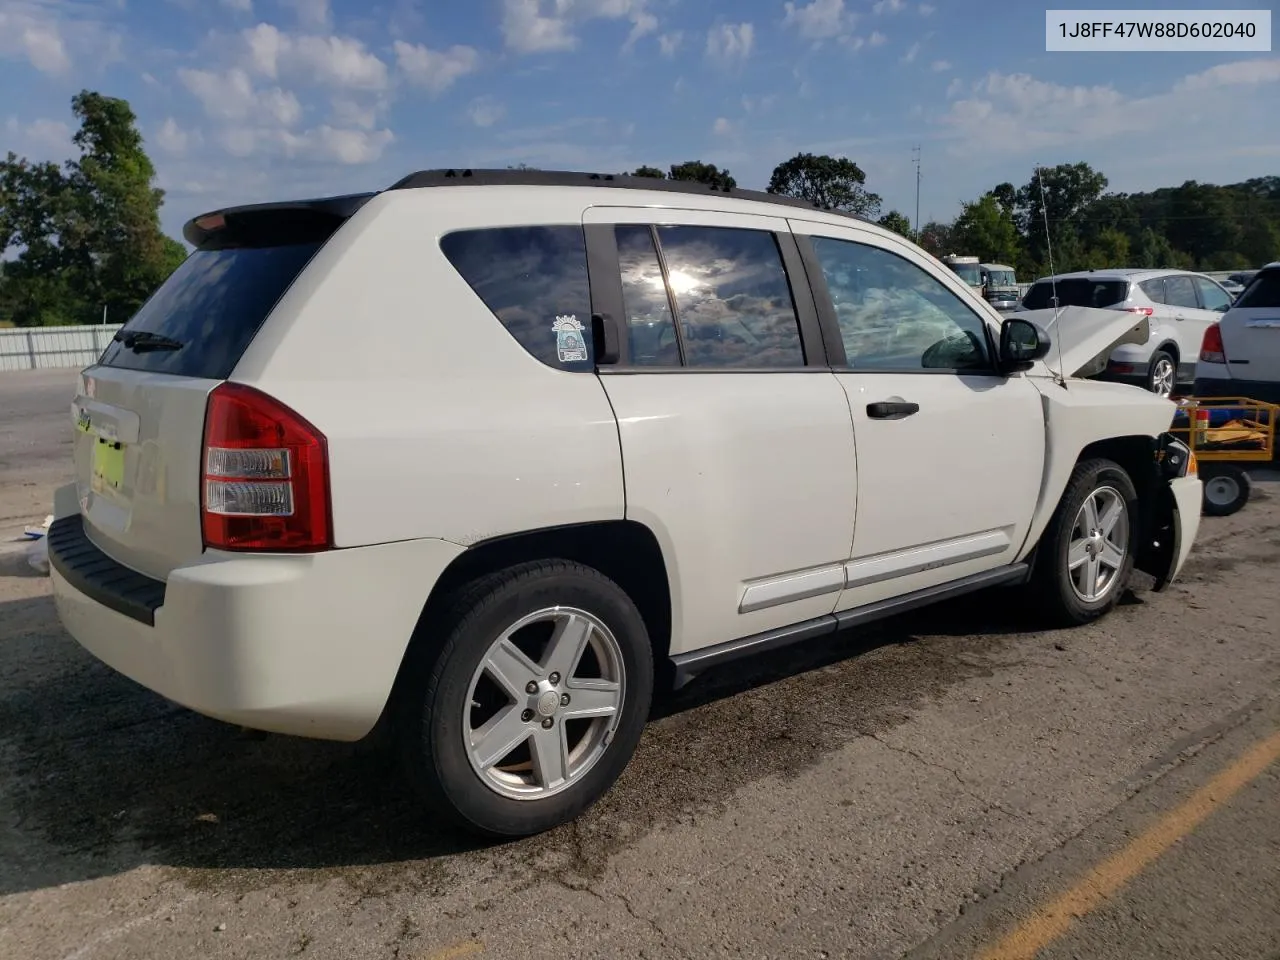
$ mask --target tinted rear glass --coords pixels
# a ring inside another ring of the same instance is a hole
[[[1258,274],[1250,284],[1239,296],[1233,306],[1241,308],[1280,308],[1280,270],[1271,270]]]
[[[120,342],[111,342],[98,363],[109,367],[221,380],[227,378],[282,295],[316,252],[320,243],[304,243],[279,246],[194,251],[125,325],[121,332],[145,332],[173,339],[183,346],[174,350],[127,348]]]
[[[1056,290],[1059,307],[1075,306],[1080,307],[1106,308],[1124,301],[1128,294],[1128,282],[1121,280],[1093,280],[1085,278],[1074,278],[1056,281]],[[1031,287],[1023,299],[1023,308],[1029,310],[1049,309],[1054,306],[1052,299],[1054,292],[1053,284],[1042,280]]]
[[[594,371],[590,295],[584,230],[580,224],[512,227],[461,230],[445,235],[440,242],[442,250],[457,271],[514,338],[529,354],[557,369],[584,372]]]

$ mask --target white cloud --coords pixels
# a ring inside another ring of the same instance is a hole
[[[883,46],[887,41],[887,36],[879,31],[873,31],[867,41],[870,46],[875,47]]]
[[[902,11],[905,7],[905,0],[878,0],[872,5],[873,13],[878,14],[895,14]]]
[[[483,96],[473,100],[468,107],[468,115],[475,126],[483,128],[491,127],[505,115],[505,107],[490,96]]]
[[[234,11],[243,13],[252,14],[253,10],[253,4],[252,0],[221,0],[222,5]]]
[[[302,115],[301,105],[294,94],[277,87],[262,91],[256,90],[247,72],[237,67],[222,73],[201,70],[179,69],[179,80],[201,103],[210,118],[228,121],[247,121],[289,127],[298,123]]]
[[[681,44],[683,39],[683,33],[679,31],[665,33],[658,37],[660,54],[669,58],[674,56]]]
[[[754,26],[749,21],[737,24],[720,24],[708,30],[706,46],[706,56],[728,65],[738,64],[745,61],[751,54],[754,44]]]
[[[296,36],[281,32],[272,25],[263,23],[243,32],[242,36],[248,51],[248,61],[254,71],[271,79],[286,74],[306,79],[312,82],[344,89],[375,91],[384,89],[388,84],[388,67],[358,39],[335,36],[304,35]]]
[[[919,54],[921,49],[921,45],[918,41],[911,45],[903,56],[902,61],[906,63],[910,63],[915,61]]]
[[[653,33],[658,29],[659,23],[658,19],[648,11],[639,10],[632,16],[632,28],[622,47],[625,52],[631,50],[640,39],[649,34]]]
[[[121,59],[122,37],[101,18],[101,10],[87,4],[59,2],[55,0],[0,0],[0,58],[27,60],[36,70],[51,76],[64,77],[74,72],[98,68]]]
[[[835,38],[848,34],[857,18],[847,11],[843,0],[812,0],[808,4],[803,6],[793,2],[785,2],[784,7],[784,26],[794,26],[802,38],[817,41]]]
[[[365,104],[347,96],[338,96],[331,101],[331,118],[333,122],[344,127],[355,127],[367,130],[371,130],[376,126],[382,104]]]
[[[919,14],[923,17],[928,17],[936,12],[936,7],[928,3],[921,3],[919,6]]]
[[[300,24],[309,28],[327,28],[331,21],[331,15],[329,0],[281,0],[283,5],[293,8]]]
[[[43,118],[24,124],[15,117],[9,117],[5,125],[5,132],[12,141],[11,146],[17,153],[23,154],[32,153],[36,155],[32,159],[40,160],[51,157],[60,157],[69,154],[72,148],[71,142],[72,132],[68,124],[64,122]]]
[[[945,95],[948,100],[953,99],[961,93],[964,88],[964,82],[959,78],[954,78],[949,82]]]
[[[948,61],[944,59],[932,61],[930,67],[933,72],[946,72],[952,68],[952,64]]]
[[[431,95],[438,95],[446,90],[462,77],[474,72],[479,68],[479,53],[471,46],[455,45],[445,50],[435,51],[421,45],[414,45],[401,41],[395,41],[394,48],[399,69],[412,83],[427,90]]]
[[[318,145],[321,153],[341,163],[350,165],[370,163],[380,158],[386,146],[394,141],[394,134],[388,129],[373,131],[338,129],[325,125],[303,137],[304,144],[313,143]]]
[[[173,117],[168,117],[157,131],[154,139],[158,147],[164,152],[173,156],[181,156],[185,154],[190,146],[198,139],[198,131],[187,131],[182,128]]]
[[[1280,93],[1280,59],[1262,58],[1229,62],[1183,78],[1161,93],[1131,97],[1111,85],[1067,86],[1040,80],[1027,74],[1004,74],[993,71],[976,84],[968,97],[952,101],[941,121],[952,137],[952,154],[1007,154],[1010,141],[1028,150],[1070,145],[1074,149],[1087,143],[1107,144],[1149,133],[1156,134],[1192,126],[1206,143],[1217,144],[1228,136],[1239,139],[1230,105],[1239,103],[1244,89],[1272,86],[1247,95],[1272,103]]]
[[[771,94],[758,98],[754,98],[744,95],[741,99],[743,110],[747,113],[765,112],[774,106],[778,98],[776,94]]]
[[[520,54],[559,52],[576,49],[580,41],[573,31],[575,24],[595,19],[630,20],[632,27],[623,45],[623,50],[629,50],[643,37],[657,31],[659,22],[648,9],[648,0],[504,0],[501,27],[506,47]]]
[[[718,117],[714,122],[712,126],[712,133],[718,136],[724,136],[732,134],[735,130],[735,123],[724,117]]]

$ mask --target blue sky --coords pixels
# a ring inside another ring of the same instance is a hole
[[[730,169],[743,186],[763,188],[774,165],[801,150],[845,155],[860,163],[885,205],[915,215],[913,145],[922,146],[921,219],[952,219],[962,202],[1005,180],[1023,184],[1036,163],[1087,161],[1108,175],[1113,189],[1136,191],[1193,179],[1219,183],[1280,172],[1280,58],[1273,54],[1045,53],[1043,4],[877,0],[371,0],[0,0],[0,148],[36,159],[64,159],[71,154],[69,97],[85,86],[131,101],[167,194],[163,223],[176,236],[185,218],[220,205],[380,187],[415,169],[440,166],[530,166],[613,171],[698,158]]]

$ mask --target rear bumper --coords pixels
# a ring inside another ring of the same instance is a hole
[[[196,563],[173,570],[166,583],[150,580],[150,590],[94,546],[72,515],[49,537],[51,572],[56,609],[66,630],[90,653],[119,672],[171,700],[207,716],[257,729],[324,739],[356,741],[373,729],[388,699],[404,653],[432,585],[463,548],[442,540],[419,540],[296,556],[207,554]]]

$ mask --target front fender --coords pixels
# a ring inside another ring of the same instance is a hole
[[[1187,447],[1168,433],[1159,438],[1159,454],[1142,501],[1146,503],[1141,524],[1141,543],[1135,554],[1135,567],[1156,579],[1152,590],[1159,592],[1175,579],[1184,565],[1196,538],[1201,516],[1202,482],[1196,474],[1188,472],[1190,457]]]

